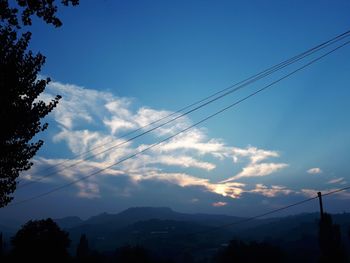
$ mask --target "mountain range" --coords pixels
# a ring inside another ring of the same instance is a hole
[[[180,213],[166,207],[133,207],[116,214],[103,213],[84,220],[74,216],[54,219],[57,224],[68,233],[72,241],[71,250],[73,254],[82,233],[86,234],[91,248],[100,251],[112,251],[117,247],[127,244],[144,246],[150,249],[155,249],[167,255],[175,254],[180,250],[190,247],[196,247],[204,255],[216,250],[225,245],[232,239],[263,241],[277,244],[286,248],[302,246],[307,247],[311,251],[317,249],[317,238],[319,213],[308,213],[284,217],[252,220],[243,223],[247,218],[223,215]],[[332,215],[333,221],[340,225],[345,245],[349,245],[347,235],[350,228],[350,213]],[[12,226],[8,226],[0,220],[0,230],[7,239],[18,231]]]

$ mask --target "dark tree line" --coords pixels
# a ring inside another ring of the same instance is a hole
[[[340,226],[336,224],[333,224],[331,215],[325,213],[321,219],[319,223],[319,244],[321,252],[320,263],[333,263],[331,262],[343,263],[347,262],[346,251],[344,246],[342,242],[341,235]]]
[[[310,263],[310,258],[303,258],[299,256],[297,261],[293,260],[293,255],[287,253],[278,246],[263,242],[245,242],[238,240],[232,240],[227,247],[221,249],[211,258],[198,260],[188,251],[179,251],[177,259],[171,258],[161,258],[150,251],[141,246],[135,246],[125,245],[116,249],[112,254],[102,254],[90,248],[88,238],[85,234],[81,235],[79,242],[73,255],[68,253],[68,249],[71,244],[68,233],[60,229],[58,225],[51,219],[31,221],[22,226],[22,227],[11,240],[12,249],[9,251],[3,251],[3,240],[0,233],[0,262],[7,262],[11,263],[20,262],[58,262],[95,263],[99,262],[106,263],[173,263],[177,262],[186,263],[238,263],[242,262],[254,263],[267,262],[271,263],[288,262]],[[319,232],[318,238],[319,242],[320,253],[313,255],[312,262],[329,263],[342,263],[349,262],[341,239],[339,226],[333,223],[330,215],[325,214],[318,226]],[[292,253],[303,253],[300,251],[295,251]],[[349,237],[350,242],[350,229],[348,229]]]
[[[153,263],[151,262],[163,263],[163,261],[153,259],[148,251],[144,248],[140,246],[132,246],[126,245],[115,250],[114,254],[107,256],[99,253],[90,249],[88,240],[85,234],[81,235],[79,243],[77,246],[75,258],[69,255],[68,251],[71,241],[68,233],[60,229],[59,227],[51,218],[43,220],[32,220],[23,225],[11,240],[12,249],[7,254],[2,252],[3,244],[2,234],[0,234],[0,262],[7,262],[11,263],[24,262],[35,262],[40,263],[55,262],[59,263],[70,262],[84,263],[103,262],[136,263]]]
[[[60,98],[59,94],[48,103],[38,99],[39,95],[43,92],[50,79],[39,79],[39,74],[46,58],[40,53],[36,54],[27,49],[31,38],[30,31],[19,34],[28,26],[32,24],[32,17],[35,16],[56,27],[62,26],[62,22],[56,15],[58,8],[57,1],[51,0],[0,0],[0,123],[1,127],[0,132],[0,208],[6,206],[13,199],[12,195],[17,185],[17,179],[21,172],[30,169],[33,164],[31,160],[43,144],[43,140],[33,141],[34,136],[48,128],[48,123],[42,123],[42,119],[54,109]],[[62,0],[61,5],[65,6],[78,4],[80,0]]]

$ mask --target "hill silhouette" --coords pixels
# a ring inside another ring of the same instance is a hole
[[[177,212],[167,207],[134,207],[115,214],[103,213],[84,220],[76,216],[54,219],[57,224],[68,233],[72,242],[69,251],[74,254],[82,234],[86,235],[90,249],[112,254],[116,247],[130,246],[142,246],[163,256],[177,257],[179,252],[188,248],[195,248],[193,255],[197,258],[211,256],[221,248],[227,246],[232,239],[248,242],[265,242],[280,247],[293,254],[295,250],[299,251],[313,263],[313,255],[319,253],[317,236],[318,228],[319,213],[307,213],[284,217],[253,220],[248,223],[217,229],[215,227],[239,221],[245,218],[225,215],[201,214],[191,214]],[[350,213],[332,215],[333,221],[339,225],[343,236],[344,246],[350,247],[349,240],[346,235],[350,226]],[[0,228],[7,231],[3,238],[7,239],[18,230],[5,225]],[[196,232],[205,234],[199,234],[192,236],[187,234]]]

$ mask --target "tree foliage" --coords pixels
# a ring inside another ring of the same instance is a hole
[[[333,224],[331,215],[326,213],[325,213],[321,219],[319,223],[319,244],[321,252],[320,262],[323,263],[340,262],[338,263],[346,262],[346,255],[345,250],[342,243],[341,236],[340,226],[336,224]]]
[[[29,221],[20,229],[12,239],[13,253],[16,262],[65,262],[69,257],[67,250],[70,243],[68,235],[64,230],[63,232],[52,219],[49,218],[45,220]]]
[[[47,128],[49,124],[40,122],[57,104],[60,98],[58,95],[48,103],[38,99],[39,95],[43,92],[50,79],[39,79],[39,73],[45,61],[45,57],[41,53],[34,55],[31,51],[27,51],[31,36],[30,32],[23,33],[19,38],[16,32],[24,26],[32,25],[32,16],[36,16],[48,23],[58,27],[63,24],[56,15],[57,7],[54,0],[20,0],[12,1],[0,0],[0,121],[1,127],[0,132],[0,207],[6,206],[13,198],[12,195],[16,188],[16,180],[21,172],[29,169],[33,164],[30,160],[32,159],[43,144],[43,140],[33,141],[34,136]],[[62,0],[61,4],[67,6],[70,4],[77,5],[80,0]]]
[[[0,205],[3,206],[10,202],[12,198],[8,195],[13,193],[16,187],[16,179],[21,171],[29,170],[33,163],[29,161],[36,153],[42,145],[44,141],[31,142],[32,139],[38,132],[43,131],[48,127],[47,123],[41,123],[41,119],[45,117],[57,104],[61,96],[57,96],[49,104],[37,99],[44,90],[50,79],[37,79],[38,74],[45,61],[45,57],[40,54],[34,55],[30,51],[26,52],[27,47],[30,39],[30,33],[25,33],[18,41],[15,32],[8,27],[0,29],[0,88],[1,92],[0,103],[0,122],[3,128],[0,131],[0,172],[1,176],[0,187]]]
[[[232,240],[227,247],[219,252],[214,258],[214,262],[223,263],[238,262],[236,263],[245,262],[268,262],[273,263],[284,262],[284,254],[280,248],[274,246],[267,243],[260,243],[254,242],[248,243],[241,241],[236,240]]]
[[[90,255],[90,251],[87,238],[85,234],[82,234],[80,238],[80,239],[79,243],[77,247],[76,256],[79,262],[82,262],[87,261]]]
[[[150,263],[152,262],[151,258],[146,249],[140,246],[123,246],[116,251],[116,262],[123,263]]]
[[[7,23],[8,25],[13,26],[19,28],[23,25],[32,25],[32,16],[34,15],[44,20],[47,24],[52,24],[56,27],[60,27],[62,24],[61,20],[56,16],[56,14],[58,7],[54,0],[21,0],[11,1],[12,6],[10,5],[8,0],[0,0],[0,20]],[[69,6],[70,4],[74,6],[79,4],[79,0],[61,0],[61,4],[65,6]]]

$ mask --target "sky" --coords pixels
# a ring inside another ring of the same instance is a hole
[[[348,186],[350,182],[350,173],[348,151],[350,144],[350,87],[350,44],[305,69],[192,129],[125,161],[121,161],[180,131],[274,81],[307,62],[301,62],[157,129],[132,141],[125,135],[138,129],[142,132],[154,126],[145,126],[191,104],[350,29],[350,1],[104,1],[82,1],[78,7],[60,9],[58,14],[64,25],[57,29],[36,19],[30,29],[33,33],[30,48],[45,55],[47,59],[40,76],[53,79],[40,99],[48,101],[60,93],[62,99],[55,110],[45,119],[50,127],[35,138],[46,141],[34,160],[32,169],[21,175],[19,186],[14,195],[14,202],[28,199],[64,185],[68,186],[42,197],[0,209],[0,218],[14,218],[20,221],[32,218],[59,217],[74,215],[84,218],[104,212],[116,213],[129,207],[142,206],[165,206],[181,212],[226,214],[241,216],[252,216],[313,196],[319,191],[325,192]],[[350,192],[342,192],[324,199],[325,210],[334,213],[349,211]],[[319,211],[316,201],[293,208],[278,215]],[[73,181],[96,172],[100,173],[73,184]],[[86,161],[80,158],[88,151],[94,155]]]

